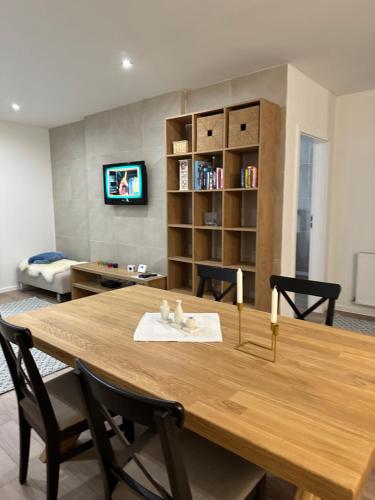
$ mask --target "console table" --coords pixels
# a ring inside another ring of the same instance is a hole
[[[166,275],[159,275],[145,279],[139,278],[139,272],[129,272],[123,268],[109,268],[106,266],[95,263],[84,263],[71,266],[71,288],[72,300],[110,291],[113,289],[102,286],[100,282],[102,278],[115,279],[124,282],[131,282],[155,288],[166,289]]]

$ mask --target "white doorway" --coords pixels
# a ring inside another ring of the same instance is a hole
[[[300,140],[299,179],[298,192],[297,219],[296,250],[296,278],[324,281],[326,269],[326,239],[328,196],[329,166],[329,142],[301,133]],[[296,294],[296,304],[303,309],[311,305],[316,299]]]

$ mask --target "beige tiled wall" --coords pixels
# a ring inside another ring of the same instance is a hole
[[[113,260],[121,263],[147,263],[153,271],[166,272],[166,219],[164,117],[181,114],[185,102],[187,112],[225,105],[253,98],[264,97],[285,107],[286,95],[286,66],[268,70],[187,92],[186,103],[182,92],[175,92],[127,105],[90,116],[79,122],[51,129],[50,133],[54,191],[57,248],[73,258],[81,260]],[[135,160],[145,160],[148,170],[149,202],[148,206],[118,207],[105,205],[103,199],[102,164]]]

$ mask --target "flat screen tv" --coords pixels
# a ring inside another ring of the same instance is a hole
[[[104,196],[105,204],[112,205],[143,205],[147,204],[147,175],[145,163],[141,160],[136,162],[103,165]]]

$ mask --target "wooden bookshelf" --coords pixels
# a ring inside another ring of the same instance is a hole
[[[231,268],[241,267],[244,273],[244,296],[246,304],[266,311],[270,309],[270,298],[269,278],[273,271],[274,257],[279,242],[275,241],[274,230],[277,212],[274,196],[281,189],[279,172],[280,164],[280,107],[264,99],[257,99],[236,105],[166,118],[167,219],[168,231],[168,288],[184,293],[196,293],[198,283],[197,264]],[[259,105],[259,131],[255,143],[230,146],[229,119],[230,112]],[[216,166],[223,168],[223,187],[218,189],[195,189],[195,161],[212,162],[212,156]],[[223,131],[222,144],[217,148],[218,137],[202,143],[201,131],[197,135],[198,123],[207,122],[205,117],[220,118]],[[254,164],[258,169],[258,184],[251,188],[241,187],[241,168]],[[179,191],[179,162],[182,158],[191,160],[188,191]],[[182,154],[173,154],[173,140],[189,140],[189,152]],[[217,225],[205,225],[206,212],[217,212]],[[199,150],[199,144],[209,145]]]

